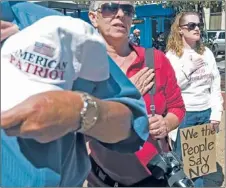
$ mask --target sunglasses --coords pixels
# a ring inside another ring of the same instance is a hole
[[[194,30],[197,26],[201,31],[204,27],[204,24],[202,23],[198,23],[190,22],[187,24],[182,25],[179,27],[183,26],[187,26],[188,28],[188,30]]]
[[[119,9],[121,9],[124,13],[126,16],[133,17],[135,13],[135,10],[133,6],[129,4],[125,4],[111,3],[104,3],[104,5],[103,3],[99,9],[103,16],[105,17],[109,17],[113,16],[117,14]]]

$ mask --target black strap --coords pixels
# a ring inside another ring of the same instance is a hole
[[[148,68],[153,69],[154,69],[154,48],[147,48],[145,51],[145,63]],[[149,90],[150,95],[154,95],[156,91],[156,85],[155,83],[150,91]],[[155,82],[155,79],[154,80]]]
[[[153,69],[154,69],[154,48],[147,48],[145,51],[145,63],[148,68]],[[155,115],[155,108],[154,99],[154,95],[156,91],[156,87],[155,78],[154,79],[154,84],[150,91],[149,92],[151,99],[151,103],[150,108],[152,115]]]
[[[154,67],[154,48],[147,48],[145,52],[145,62],[148,68],[149,67],[150,69],[154,69],[155,65]],[[149,92],[151,98],[150,109],[152,116],[156,115],[155,114],[155,108],[154,95],[156,92],[156,76],[154,79],[154,84],[150,91]],[[163,151],[163,147],[161,142],[158,138],[157,142],[158,144],[158,148],[161,153]]]

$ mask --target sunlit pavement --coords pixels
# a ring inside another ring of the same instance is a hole
[[[218,68],[220,72],[221,76],[221,87],[224,92],[225,90],[225,56],[223,55],[219,55],[216,59]]]
[[[224,178],[225,172],[225,111],[224,111],[221,124],[220,125],[220,131],[217,136],[216,148],[217,164],[217,171],[218,172],[207,175],[205,179],[205,187],[225,187],[225,176]]]
[[[217,164],[217,172],[209,175],[205,178],[205,187],[224,187],[226,186],[225,181],[225,114],[225,110],[222,117],[222,121],[220,125],[220,131],[217,136],[216,148]],[[225,55],[219,55],[216,59],[218,68],[219,68],[221,76],[221,86],[222,90],[225,91],[225,59]],[[223,93],[224,101],[224,109],[226,109],[226,100],[225,93],[224,91]]]
[[[217,136],[216,148],[217,164],[217,172],[206,176],[205,181],[205,187],[224,187],[226,186],[225,181],[226,177],[225,176],[225,114],[225,110],[222,117],[222,121],[220,125],[220,131]],[[219,68],[221,76],[221,86],[222,90],[225,91],[225,59],[225,55],[219,55],[216,59],[218,68]],[[225,93],[224,91],[223,93],[224,101],[224,109],[226,109],[226,100]]]

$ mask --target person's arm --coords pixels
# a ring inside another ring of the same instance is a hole
[[[94,127],[84,133],[88,136],[90,136],[102,142],[109,143],[116,143],[122,140],[124,140],[128,138],[131,134],[131,125],[133,120],[133,116],[131,111],[127,106],[123,104],[118,102],[108,101],[103,101],[96,98],[95,99],[95,100],[99,109],[99,117]]]
[[[3,41],[12,35],[18,32],[19,30],[18,26],[9,22],[1,20],[0,22],[2,23],[0,23],[1,27],[1,42]]]
[[[167,70],[167,81],[165,91],[166,96],[167,114],[164,119],[166,120],[166,122],[168,129],[169,132],[177,128],[182,121],[184,117],[185,113],[185,107],[183,99],[181,94],[181,90],[177,83],[177,82],[174,70],[171,65],[168,59],[164,57],[162,58],[166,59],[164,61],[164,69]]]
[[[77,131],[80,127],[80,112],[83,106],[83,102],[80,93],[69,91],[52,91],[35,95],[29,98],[12,109],[8,111],[1,113],[1,127],[6,130],[6,133],[10,136],[17,136],[27,138],[32,138],[40,142],[48,142],[56,139],[70,132]],[[118,102],[104,101],[94,98],[99,109],[99,117],[94,127],[84,133],[95,138],[103,142],[112,143],[125,139],[131,134],[131,130],[132,114],[128,107]]]
[[[212,121],[216,121],[220,123],[223,110],[223,98],[221,92],[221,79],[218,68],[217,67],[216,61],[212,52],[207,48],[206,49],[206,53],[208,54],[209,58],[208,58],[210,63],[211,62],[213,64],[212,71],[213,77],[211,85],[211,91],[210,89],[211,95],[211,100],[210,98],[211,104],[211,111],[210,120]]]

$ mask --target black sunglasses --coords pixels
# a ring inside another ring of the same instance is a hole
[[[183,26],[187,26],[188,28],[188,30],[193,30],[197,27],[199,27],[200,31],[201,30],[204,28],[204,24],[202,23],[198,23],[190,22],[187,24],[182,25],[179,27]]]
[[[125,4],[111,3],[104,3],[104,5],[103,3],[99,9],[103,16],[106,17],[113,16],[117,14],[119,9],[121,9],[124,13],[126,16],[133,17],[135,13],[135,10],[133,6],[129,4]]]

